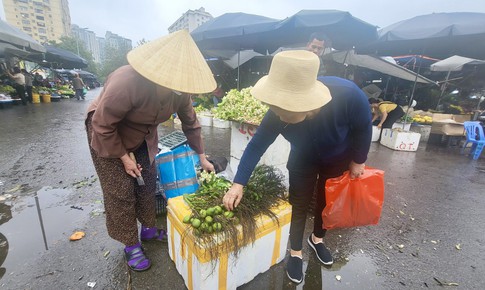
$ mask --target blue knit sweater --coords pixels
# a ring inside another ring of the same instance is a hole
[[[270,110],[266,114],[256,132],[243,153],[234,181],[245,186],[255,167],[266,150],[280,134],[290,142],[292,153],[309,162],[330,167],[332,163],[351,158],[356,163],[361,164],[366,161],[370,145],[372,134],[371,113],[367,96],[353,82],[337,77],[321,77],[317,79],[328,87],[332,96],[332,100],[322,108],[314,118],[295,124],[287,124],[281,121],[277,115]]]

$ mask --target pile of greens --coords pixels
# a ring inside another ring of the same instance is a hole
[[[232,211],[225,210],[221,200],[231,185],[231,182],[212,173],[202,172],[199,179],[200,187],[194,194],[187,194],[183,196],[185,201],[191,209],[191,214],[184,217],[183,222],[190,225],[186,230],[192,232],[204,245],[211,245],[220,238],[226,241],[221,247],[208,247],[210,258],[214,260],[220,255],[220,251],[232,252],[237,256],[241,247],[255,241],[257,229],[256,218],[261,214],[269,216],[278,224],[278,219],[271,209],[285,199],[284,176],[274,167],[260,164],[254,171],[244,190],[244,196],[237,208]],[[242,236],[238,240],[238,225],[242,225]]]
[[[196,103],[196,105],[194,108],[197,114],[198,113],[202,112],[209,111],[213,108],[214,108],[214,104],[212,98],[213,97],[209,94],[199,94],[201,95],[194,96],[193,99],[194,103]]]
[[[247,123],[255,125],[259,125],[268,109],[268,107],[252,96],[250,92],[251,87],[245,88],[240,91],[233,89],[229,91],[216,108],[213,109],[214,117],[221,119]]]

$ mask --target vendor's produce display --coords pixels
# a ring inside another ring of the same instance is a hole
[[[291,207],[285,200],[285,188],[282,183],[282,175],[272,167],[262,166],[256,168],[245,190],[244,197],[235,211],[227,211],[222,205],[222,197],[232,183],[211,173],[204,173],[200,175],[201,183],[198,192],[169,199],[167,209],[167,225],[169,241],[169,254],[179,272],[182,276],[188,289],[234,289],[250,281],[258,274],[266,271],[273,265],[283,260],[286,254],[291,215]]]
[[[411,123],[413,122],[413,118],[409,115],[405,115],[398,121],[401,123]]]
[[[421,124],[431,124],[433,120],[431,116],[425,116],[417,114],[418,115],[414,115],[413,120],[412,118],[413,122],[415,122]]]
[[[210,94],[201,94],[194,97],[193,96],[193,101],[194,109],[197,113],[205,111],[210,111],[213,107],[214,109],[214,103]]]
[[[220,119],[225,120],[234,121],[256,125],[259,125],[268,109],[268,107],[252,96],[250,92],[250,88],[245,88],[240,91],[233,89],[229,91],[216,108],[213,109],[214,117]]]
[[[16,89],[9,85],[0,85],[0,93],[6,95],[12,95],[16,94]]]
[[[62,85],[57,88],[57,93],[62,96],[67,96],[68,98],[75,95],[75,93],[73,89],[72,89],[67,85]]]

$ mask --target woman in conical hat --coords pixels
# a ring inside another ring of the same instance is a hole
[[[223,202],[226,208],[231,210],[237,207],[243,197],[243,188],[247,183],[252,172],[263,154],[281,133],[291,144],[291,150],[287,166],[289,174],[289,199],[292,206],[292,213],[290,231],[290,256],[287,261],[286,272],[291,281],[299,283],[303,280],[302,263],[302,244],[307,213],[316,185],[318,190],[315,208],[313,233],[308,237],[307,242],[314,251],[319,261],[325,265],[331,265],[333,261],[332,255],[323,243],[324,232],[322,218],[322,211],[325,206],[325,181],[329,178],[340,176],[344,171],[349,170],[352,178],[357,178],[363,173],[372,135],[371,115],[366,95],[352,82],[336,77],[317,77],[319,66],[318,56],[308,51],[283,51],[274,56],[268,75],[261,78],[251,90],[252,95],[269,106],[270,110],[266,114],[256,133],[247,146],[240,161],[233,185],[223,198]]]
[[[108,235],[125,245],[125,254],[128,265],[132,270],[141,271],[148,269],[151,265],[141,246],[140,241],[163,239],[166,232],[155,227],[156,208],[155,203],[156,180],[157,176],[154,161],[155,156],[158,152],[158,143],[157,126],[177,113],[182,123],[182,129],[191,147],[199,155],[202,168],[209,171],[214,171],[212,164],[206,159],[201,134],[201,128],[193,108],[190,94],[210,93],[217,87],[211,71],[192,38],[186,30],[182,30],[140,46],[129,52],[127,56],[129,64],[119,68],[110,74],[101,93],[89,106],[86,121],[86,126],[91,154],[103,191]],[[143,176],[145,185],[137,185],[135,177]],[[138,236],[137,220],[143,226]],[[130,158],[130,153],[134,154],[136,162]]]

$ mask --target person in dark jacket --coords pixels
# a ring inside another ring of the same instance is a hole
[[[363,174],[372,135],[371,115],[366,96],[353,82],[337,77],[317,77],[319,61],[316,55],[308,51],[285,51],[276,54],[272,62],[268,76],[261,78],[251,90],[253,96],[269,106],[269,110],[245,150],[239,164],[233,185],[224,196],[223,201],[225,207],[230,210],[236,208],[243,197],[243,189],[260,158],[280,134],[291,143],[291,149],[287,167],[289,174],[289,200],[292,206],[290,233],[290,256],[287,261],[286,272],[291,281],[299,283],[303,280],[302,264],[302,244],[307,214],[316,185],[317,193],[317,203],[315,207],[313,233],[307,238],[307,242],[314,251],[319,261],[325,265],[330,265],[334,262],[330,251],[325,247],[323,240],[326,230],[323,229],[322,212],[325,206],[325,181],[329,178],[340,176],[349,169],[351,178],[357,178]]]

